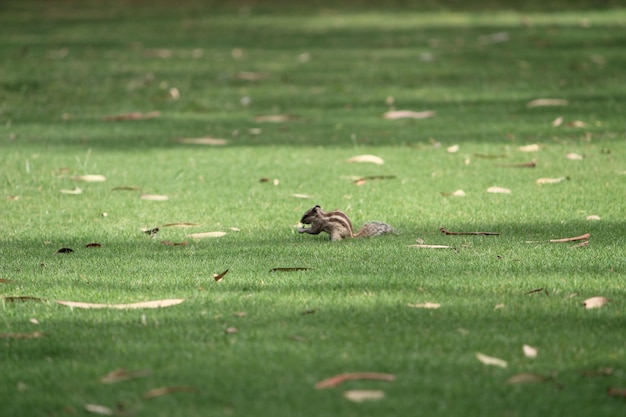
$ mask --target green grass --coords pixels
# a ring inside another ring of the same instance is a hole
[[[124,413],[149,416],[435,415],[452,416],[623,415],[624,399],[607,395],[607,388],[626,388],[625,302],[626,280],[624,204],[626,187],[624,9],[582,1],[573,4],[526,2],[518,8],[489,2],[481,9],[447,2],[424,2],[421,9],[391,1],[386,7],[353,0],[342,8],[329,2],[310,8],[277,1],[260,5],[184,2],[179,6],[138,2],[14,1],[3,4],[0,16],[0,274],[0,334],[44,332],[44,337],[30,339],[0,338],[0,398],[3,414],[15,416],[86,415],[85,404],[100,404]],[[395,236],[331,243],[326,236],[298,235],[295,227],[303,212],[315,204],[347,211],[356,226],[377,219],[395,226]],[[100,303],[127,303],[184,297],[184,304],[157,310],[80,310],[58,305],[56,299]],[[314,383],[338,373],[363,371],[395,373],[395,382],[351,381],[330,390],[315,390]],[[390,96],[396,109],[435,110],[437,116],[426,120],[383,120]],[[152,371],[148,377],[107,385],[98,379],[117,368]],[[383,400],[356,405],[341,396],[348,389],[385,390]],[[104,116],[160,110],[159,118],[107,123]],[[222,147],[183,145],[175,139],[207,136],[230,140]],[[162,386],[187,386],[197,390],[144,400],[145,392]],[[573,248],[574,243],[525,243],[574,236],[591,233],[588,247]],[[550,377],[543,383],[509,385],[507,379],[523,372]],[[200,223],[192,229],[164,227],[153,240],[140,230],[174,222]],[[527,108],[528,101],[539,98],[567,98],[568,106]],[[345,160],[360,153],[384,157],[385,165],[349,164]],[[284,123],[258,123],[256,115],[295,114],[301,119]],[[476,351],[508,361],[507,369],[485,366],[475,358]],[[140,200],[140,192],[112,190],[131,186],[170,198],[163,202]],[[455,231],[495,231],[501,236],[444,236],[439,227]],[[592,296],[606,296],[612,301],[601,309],[585,310],[581,303]],[[457,247],[456,251],[409,248],[418,240]],[[222,238],[193,240],[189,232],[228,231]],[[104,183],[75,182],[71,175],[105,174]],[[395,175],[357,187],[350,176]],[[267,78],[249,81],[236,77],[242,71],[263,73]],[[524,343],[540,349],[535,360],[522,355]],[[7,296],[34,296],[46,301],[8,302]],[[423,302],[441,303],[436,311],[407,306]],[[540,143],[539,152],[519,153],[518,146]],[[509,187],[511,195],[486,193],[490,186]],[[537,178],[568,178],[559,184],[536,184]],[[307,271],[269,272],[276,267],[308,267]],[[502,167],[533,160],[537,168]],[[230,272],[217,284],[211,276],[228,268]],[[61,194],[60,189],[83,188],[80,195]],[[565,158],[569,151],[585,156],[581,161]],[[54,254],[62,247],[74,248],[74,254]],[[584,376],[611,367],[610,375]],[[167,92],[174,86],[181,94],[177,101]],[[189,244],[175,247],[160,244],[164,240]],[[461,188],[466,197],[443,196]],[[460,151],[448,154],[446,148],[457,143]],[[84,248],[96,241],[102,248]]]

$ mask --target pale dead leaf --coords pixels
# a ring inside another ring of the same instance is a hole
[[[188,236],[195,239],[212,238],[218,238],[227,235],[227,233],[225,232],[218,231],[214,231],[212,232],[205,232],[189,234]]]
[[[348,390],[343,393],[344,398],[350,401],[359,403],[367,401],[372,401],[384,399],[385,395],[384,391],[380,390]]]
[[[597,221],[601,220],[600,216],[596,215],[590,215],[586,217],[586,220],[593,221]]]
[[[409,245],[409,247],[414,248],[434,249],[455,249],[455,247],[451,246],[443,245],[439,245],[419,244],[412,244],[414,245]]]
[[[578,128],[582,128],[586,127],[586,125],[583,121],[577,120],[572,122],[567,123],[567,126],[570,127]]]
[[[301,117],[296,115],[282,114],[276,114],[272,115],[259,115],[254,118],[256,122],[263,123],[279,123],[291,121],[296,121],[301,119]]]
[[[170,223],[159,226],[162,227],[167,227],[184,228],[195,227],[201,225],[197,223],[187,222],[176,222],[174,223]]]
[[[611,396],[612,397],[619,397],[626,398],[626,388],[612,388],[612,387],[607,390],[607,395]]]
[[[71,178],[71,179],[76,181],[91,182],[102,182],[106,181],[106,177],[102,175],[90,174],[92,175],[77,175],[69,177]]]
[[[29,322],[36,325],[39,325],[40,323],[36,318],[32,318],[28,320],[30,321]]]
[[[303,199],[310,199],[314,198],[313,196],[306,194],[294,193],[296,194],[292,194],[293,197]]]
[[[457,145],[453,145],[447,148],[447,152],[450,153],[456,153],[460,149],[460,145],[456,144]]]
[[[495,193],[510,194],[511,192],[511,190],[506,188],[495,186],[491,186],[493,187],[489,187],[486,191],[489,193]]]
[[[462,197],[466,196],[466,194],[463,190],[459,189],[460,190],[456,190],[453,192],[444,192],[440,193],[444,196],[447,196]]]
[[[413,119],[425,119],[433,117],[436,115],[436,111],[422,111],[418,112],[407,110],[398,110],[396,111],[390,111],[383,114],[383,119],[393,120],[404,119],[408,118]]]
[[[236,227],[229,227],[229,230],[237,232],[241,231],[241,229]]]
[[[571,152],[566,154],[566,158],[572,160],[583,160],[584,158],[584,156],[576,153],[571,153]]]
[[[552,184],[559,183],[566,180],[568,178],[566,177],[562,177],[558,178],[540,178],[536,180],[536,183],[539,184]]]
[[[110,372],[104,376],[100,378],[100,382],[107,384],[111,384],[123,381],[134,379],[151,375],[151,371],[147,370],[128,371],[124,368],[120,368]]]
[[[180,304],[184,302],[184,299],[162,299],[164,300],[159,300],[126,304],[105,304],[91,303],[67,301],[55,301],[59,304],[74,308],[95,309],[130,309],[153,308],[160,308],[172,306]]]
[[[356,372],[354,373],[346,373],[337,375],[323,380],[315,384],[315,389],[322,389],[331,388],[341,384],[344,382],[352,380],[379,380],[391,382],[395,380],[395,374],[389,374],[373,372]]]
[[[553,106],[567,106],[569,101],[565,99],[545,98],[539,98],[531,101],[526,104],[528,108],[540,107]]]
[[[139,197],[143,200],[154,201],[165,201],[169,199],[170,198],[166,195],[147,194],[143,194]]]
[[[81,188],[77,187],[75,187],[75,188],[71,190],[66,189],[62,189],[59,191],[63,194],[72,195],[78,195],[82,194],[83,190]]]
[[[92,404],[85,404],[84,407],[86,411],[92,413],[102,415],[112,415],[114,414],[114,410],[108,407],[102,405]]]
[[[197,389],[195,387],[185,386],[173,386],[171,387],[163,387],[157,388],[150,390],[143,394],[143,399],[150,399],[175,393],[186,392],[197,392]]]
[[[180,91],[175,87],[171,87],[168,91],[168,93],[171,99],[176,100],[178,100],[180,97]]]
[[[367,155],[360,155],[352,157],[348,159],[347,158],[347,162],[352,163],[371,163],[375,164],[380,165],[384,164],[384,160],[378,156],[365,154]]]
[[[531,144],[529,145],[521,146],[517,148],[517,151],[522,152],[536,152],[540,150],[540,145],[536,144]]]
[[[475,355],[477,359],[481,362],[486,365],[492,366],[496,366],[500,367],[505,368],[508,366],[507,362],[499,358],[488,356],[483,354],[479,352],[478,351]]]
[[[183,138],[177,139],[178,142],[184,144],[206,145],[215,146],[220,146],[228,144],[228,140],[226,139],[207,137],[201,138]]]
[[[499,303],[501,304],[498,304],[494,306],[494,310],[502,309],[505,308],[505,304]]]
[[[557,127],[561,126],[564,120],[563,117],[560,116],[551,122],[553,123],[551,123],[553,127]]]
[[[238,332],[238,329],[235,327],[229,327],[225,329],[225,333],[228,334],[234,334]]]
[[[607,304],[610,301],[606,298],[601,296],[596,296],[598,297],[592,297],[585,300],[583,304],[586,309],[589,309],[600,308]]]
[[[514,384],[531,383],[545,382],[548,378],[544,376],[538,374],[530,373],[521,373],[512,376],[508,379],[506,383],[512,385]]]
[[[525,344],[522,347],[524,355],[529,358],[536,358],[538,354],[538,349],[529,345]]]
[[[426,303],[412,304],[406,304],[410,307],[415,308],[432,309],[436,309],[440,308],[441,305],[439,303],[435,303],[427,302]]]

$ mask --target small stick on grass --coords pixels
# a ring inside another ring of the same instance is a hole
[[[489,236],[491,235],[498,236],[501,234],[497,232],[455,232],[449,231],[443,227],[439,230],[443,233],[447,235],[477,235]]]
[[[552,239],[545,241],[526,241],[526,243],[562,243],[573,242],[582,240],[586,240],[590,238],[590,234],[589,233],[585,233],[585,234],[579,236],[567,238],[556,239]]]

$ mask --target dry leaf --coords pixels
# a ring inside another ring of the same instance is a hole
[[[525,344],[524,344],[522,348],[523,348],[523,352],[526,357],[531,358],[536,358],[538,354],[538,349],[529,345]]]
[[[109,121],[115,121],[138,120],[142,120],[155,118],[161,115],[159,111],[154,111],[152,112],[143,113],[141,112],[133,112],[125,114],[107,116],[102,120]]]
[[[76,181],[91,182],[102,182],[106,181],[106,177],[102,175],[76,175],[69,178]]]
[[[4,278],[0,278],[0,283],[11,283],[12,281],[12,280]]]
[[[584,156],[576,153],[571,153],[571,152],[566,154],[566,158],[572,160],[583,160],[584,158]]]
[[[447,152],[450,153],[456,153],[460,149],[460,145],[456,144],[447,148]]]
[[[606,377],[612,375],[614,371],[614,369],[610,367],[606,367],[608,368],[603,368],[596,370],[588,370],[584,371],[582,375],[586,378],[597,377]]]
[[[589,233],[585,233],[585,234],[579,236],[567,238],[556,239],[552,239],[545,241],[526,241],[526,243],[564,243],[577,241],[589,239],[590,238],[590,234]]]
[[[206,145],[215,146],[219,146],[228,144],[228,139],[213,138],[209,137],[205,137],[203,138],[185,138],[177,139],[178,142],[184,144]]]
[[[383,119],[393,120],[404,119],[408,118],[413,119],[424,119],[434,117],[437,113],[434,111],[424,111],[418,112],[407,110],[399,110],[397,111],[390,111],[383,114]]]
[[[395,380],[395,375],[393,374],[378,373],[372,372],[360,372],[356,373],[349,373],[341,374],[328,378],[317,383],[315,386],[316,389],[324,389],[334,387],[346,381],[353,380],[359,380],[363,379],[370,380],[379,380],[386,381],[390,382]]]
[[[215,281],[218,281],[222,279],[229,271],[229,269],[226,269],[226,270],[218,274],[213,274],[213,277]]]
[[[238,332],[238,329],[235,327],[229,327],[225,329],[225,333],[228,334],[234,334]]]
[[[179,227],[183,228],[199,226],[199,224],[198,223],[184,222],[178,222],[174,223],[170,223],[159,226],[162,227]]]
[[[183,299],[166,299],[162,300],[159,300],[126,304],[103,304],[79,302],[67,301],[55,301],[59,304],[74,308],[95,309],[100,309],[104,308],[111,309],[130,309],[153,308],[160,308],[172,306],[180,304],[186,300]]]
[[[586,220],[591,220],[596,221],[601,220],[600,216],[596,215],[590,215],[586,217]]]
[[[208,238],[216,238],[225,236],[228,233],[224,232],[218,231],[215,231],[211,232],[205,232],[189,234],[188,236],[191,238],[197,239]]]
[[[30,321],[29,322],[36,325],[39,325],[40,323],[36,318],[32,318],[28,320]]]
[[[607,391],[607,395],[614,397],[619,397],[626,398],[626,388],[609,388]]]
[[[499,303],[501,304],[498,304],[494,306],[494,310],[505,308],[505,304]]]
[[[74,195],[78,195],[82,194],[83,190],[81,188],[77,187],[75,187],[75,188],[71,190],[66,189],[62,189],[59,191],[63,194]]]
[[[538,374],[528,373],[521,373],[512,376],[507,380],[506,384],[514,384],[545,382],[548,378],[544,376]]]
[[[347,162],[352,163],[371,163],[375,164],[380,165],[384,164],[384,160],[381,158],[377,156],[373,155],[358,155],[347,159]]]
[[[442,193],[442,195],[447,196],[462,197],[466,196],[466,193],[461,189],[457,189],[459,190],[456,190],[451,193]]]
[[[517,151],[522,152],[536,152],[540,150],[540,145],[536,144],[530,144],[532,145],[527,145],[518,147],[517,150]]]
[[[564,118],[560,116],[551,122],[553,123],[551,123],[553,127],[558,127],[562,125]]]
[[[567,124],[568,127],[582,128],[586,127],[586,125],[583,121],[578,120],[568,123]]]
[[[497,193],[510,194],[511,192],[511,190],[506,188],[495,186],[491,187],[489,187],[486,191],[489,193]]]
[[[384,391],[380,390],[348,390],[343,393],[343,395],[347,400],[359,403],[366,401],[379,400],[383,399],[385,395]]]
[[[73,253],[74,251],[74,250],[70,248],[64,247],[65,248],[61,248],[56,251],[55,254],[66,254]]]
[[[128,371],[124,368],[120,368],[110,372],[101,378],[99,379],[103,383],[110,384],[128,380],[147,376],[151,375],[151,371],[147,370]]]
[[[477,352],[475,356],[481,362],[486,365],[502,367],[502,368],[506,368],[508,366],[507,362],[503,360],[498,358],[485,355],[479,352]]]
[[[456,249],[456,248],[452,246],[443,245],[439,245],[419,244],[412,244],[414,245],[409,245],[409,247],[414,248],[436,249]]]
[[[314,198],[313,196],[306,194],[296,193],[291,195],[294,197],[304,199],[310,199]]]
[[[607,298],[599,296],[595,297],[594,297],[586,299],[583,304],[586,309],[589,309],[600,308],[607,304],[609,301]]]
[[[540,98],[531,101],[526,104],[528,108],[540,107],[553,106],[567,106],[569,101],[565,99],[545,98]]]
[[[426,303],[414,304],[407,304],[409,307],[416,308],[432,309],[436,309],[440,308],[441,305],[439,303],[435,303],[427,302]]]
[[[558,178],[540,178],[536,180],[536,183],[539,184],[552,184],[559,183],[563,181],[567,180],[567,177],[562,177]]]
[[[108,407],[102,405],[92,404],[85,404],[84,406],[86,411],[92,413],[102,415],[112,415],[114,414],[114,410]]]
[[[0,338],[15,339],[25,339],[40,338],[44,336],[44,333],[40,331],[36,331],[38,332],[24,333],[4,333],[0,334]]]
[[[168,200],[168,196],[164,195],[147,194],[143,194],[139,197],[143,200],[156,201],[164,201]]]
[[[150,390],[143,394],[143,399],[150,399],[175,393],[184,392],[197,392],[197,389],[195,387],[183,386],[173,386],[171,387],[165,387],[157,388]]]
[[[266,123],[278,123],[292,121],[296,121],[301,119],[301,117],[296,115],[280,114],[273,115],[260,115],[255,117],[255,121],[261,123],[265,122]]]

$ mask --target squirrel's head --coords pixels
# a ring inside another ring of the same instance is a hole
[[[316,218],[321,210],[321,206],[317,205],[305,212],[300,221],[300,223],[305,224],[311,224],[314,218]]]

